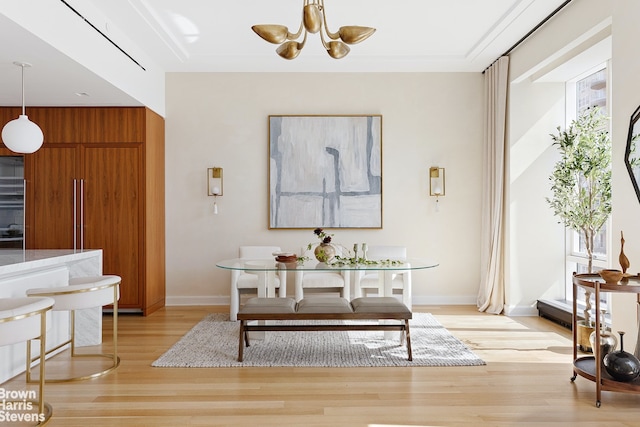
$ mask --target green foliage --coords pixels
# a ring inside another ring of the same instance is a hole
[[[571,123],[569,127],[563,131],[558,127],[558,134],[550,134],[561,155],[561,159],[557,162],[549,179],[551,183],[552,197],[546,199],[555,214],[565,226],[582,233],[585,238],[589,260],[589,271],[591,267],[593,238],[606,222],[611,212],[611,142],[607,127],[608,118],[604,116],[599,108],[595,107],[587,110]]]
[[[371,260],[361,257],[358,258],[354,257],[344,257],[336,255],[332,264],[337,266],[354,265],[352,266],[359,265],[365,266],[368,265],[395,266],[403,265],[406,261],[386,259],[382,260]]]
[[[627,161],[632,169],[640,168],[640,157],[637,152],[639,139],[640,139],[640,132],[632,135],[629,153],[627,157]],[[635,133],[635,126],[634,131]]]

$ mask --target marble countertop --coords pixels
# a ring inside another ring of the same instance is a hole
[[[77,261],[97,256],[101,257],[102,249],[92,250],[75,250],[71,249],[67,250],[62,249],[58,250],[48,249],[32,250],[6,249],[0,251],[0,275],[23,272],[26,270],[31,270],[45,268],[64,262],[70,262]]]

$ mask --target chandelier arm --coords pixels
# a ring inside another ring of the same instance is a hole
[[[321,41],[323,46],[326,50],[329,50],[329,47],[325,39],[322,31],[319,32]],[[326,32],[326,27],[325,30]]]
[[[306,43],[307,39],[308,32],[305,29],[304,34],[303,41],[299,42],[298,48],[299,50],[303,49]]]
[[[327,22],[324,4],[324,0],[319,0],[320,9],[322,13],[323,17],[324,29],[327,35],[330,39],[335,40],[339,39],[340,35],[339,31],[332,33],[329,29]],[[322,34],[322,30],[320,33]],[[325,43],[325,47],[326,49],[326,45]],[[324,40],[323,43],[324,45]]]
[[[302,35],[304,16],[304,6],[307,4],[308,0],[304,0],[303,3],[303,7],[301,15],[301,19],[300,26],[298,30],[295,34],[288,32],[287,37],[288,40],[294,40],[300,37],[301,33]],[[306,33],[305,36],[306,38]]]
[[[295,34],[288,32],[287,36],[287,40],[294,40],[298,38],[299,38],[302,33],[303,27],[303,23],[301,20],[300,26],[298,30]]]

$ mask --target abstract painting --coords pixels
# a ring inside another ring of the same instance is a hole
[[[269,229],[283,228],[289,229],[302,228],[382,228],[382,115],[344,116],[285,116],[271,115],[269,119],[269,145],[270,152],[269,177]]]

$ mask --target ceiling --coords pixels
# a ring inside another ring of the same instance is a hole
[[[327,22],[332,32],[344,25],[370,26],[378,30],[368,39],[352,47],[349,55],[339,60],[331,59],[323,49],[318,35],[311,35],[300,55],[292,61],[283,60],[275,52],[276,47],[258,37],[250,28],[255,24],[282,24],[295,32],[299,26],[303,0],[246,0],[241,2],[212,0],[65,0],[81,13],[91,6],[87,19],[106,35],[117,34],[119,38],[112,40],[126,52],[143,51],[148,58],[167,72],[481,72],[560,5],[565,0],[325,0]],[[20,69],[11,63],[17,60],[30,62],[34,66],[24,71],[28,105],[70,105],[87,104],[76,93],[90,93],[91,105],[135,105],[135,100],[75,62],[4,16],[0,5],[0,82],[0,105],[21,105]],[[132,54],[142,67],[145,61]],[[74,13],[65,7],[63,12]]]

